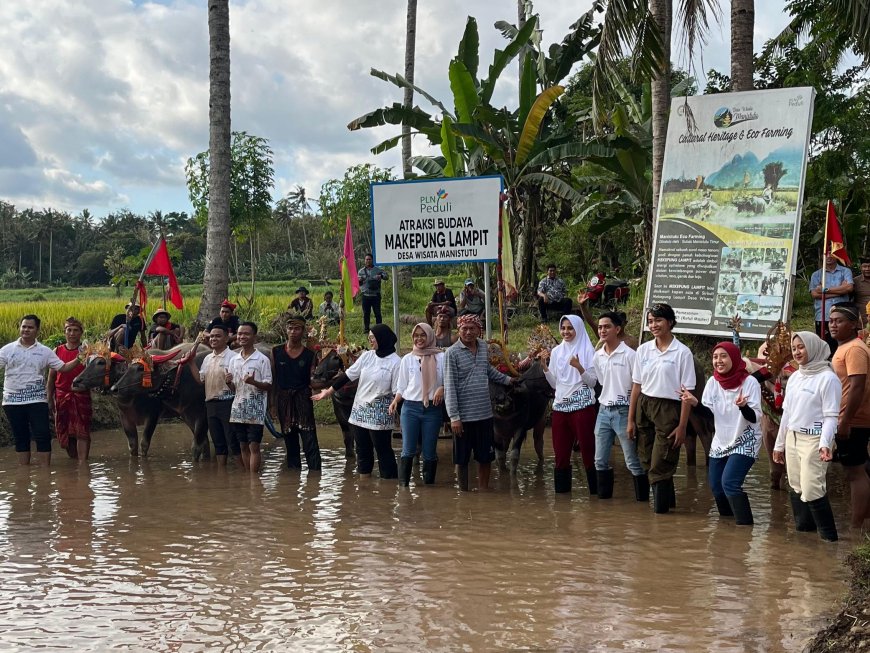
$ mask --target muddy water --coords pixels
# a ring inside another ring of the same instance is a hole
[[[335,431],[324,432],[324,470],[321,476],[282,470],[283,447],[267,435],[264,473],[253,481],[235,469],[220,473],[212,464],[190,462],[187,434],[180,428],[161,426],[148,460],[131,462],[119,432],[97,433],[91,467],[81,470],[57,453],[50,472],[15,468],[12,450],[0,451],[0,650],[150,651],[249,650],[316,651],[489,651],[566,650],[589,651],[798,651],[845,589],[840,561],[850,544],[825,545],[814,535],[790,532],[786,494],[767,490],[765,465],[760,462],[747,483],[757,519],[755,528],[738,528],[715,517],[701,466],[696,473],[681,465],[677,485],[678,513],[659,517],[631,499],[628,473],[618,465],[615,498],[604,503],[588,497],[579,473],[572,498],[554,497],[550,467],[540,472],[530,451],[525,453],[516,482],[494,472],[495,492],[461,494],[452,487],[449,441],[441,441],[437,486],[398,491],[395,481],[357,478],[346,464]],[[836,497],[835,512],[846,515],[842,497]]]

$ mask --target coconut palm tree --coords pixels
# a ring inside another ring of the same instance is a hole
[[[406,35],[405,60],[405,78],[409,83],[404,87],[403,106],[406,110],[410,110],[413,105],[416,31],[417,0],[407,0]],[[403,175],[406,179],[412,176],[412,169],[411,158],[412,154],[411,141],[411,125],[402,124],[402,157]]]
[[[229,261],[231,230],[230,200],[231,194],[231,140],[229,0],[208,0],[209,52],[210,56],[209,121],[209,159],[208,214],[205,264],[202,295],[197,321],[201,325],[206,325],[218,312],[220,302],[228,295],[229,279]]]
[[[732,0],[731,5],[731,73],[732,91],[753,90],[753,53],[754,15],[754,0]]]

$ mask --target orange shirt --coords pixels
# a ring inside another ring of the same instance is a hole
[[[844,344],[840,344],[832,359],[832,366],[842,385],[843,397],[840,410],[840,417],[844,414],[850,389],[850,376],[870,374],[870,348],[857,338]],[[870,380],[865,385],[863,398],[858,409],[851,419],[851,425],[857,427],[870,427]]]

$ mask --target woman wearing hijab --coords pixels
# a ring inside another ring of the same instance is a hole
[[[783,413],[773,453],[774,459],[780,463],[785,462],[790,485],[792,489],[791,500],[797,531],[817,531],[823,540],[836,541],[838,536],[833,514],[826,491],[826,473],[831,460],[842,395],[841,383],[827,360],[831,354],[829,345],[813,332],[800,331],[792,336],[792,354],[799,367],[790,377],[783,404]]]
[[[555,390],[552,418],[552,435],[555,458],[554,485],[556,493],[570,492],[572,483],[571,455],[574,443],[578,442],[586,472],[590,495],[597,494],[597,478],[594,464],[595,446],[594,428],[597,414],[594,388],[597,378],[593,361],[595,351],[581,318],[575,315],[565,315],[560,320],[560,334],[564,340],[549,353],[549,365],[544,354],[541,358],[541,364],[547,380]]]
[[[400,359],[395,350],[396,336],[387,325],[377,324],[371,328],[368,336],[371,349],[365,352],[327,388],[311,397],[317,401],[329,396],[349,382],[358,380],[358,385],[350,415],[348,420],[355,439],[357,454],[358,472],[365,476],[371,475],[374,464],[374,453],[377,453],[380,478],[385,479],[395,479],[398,475],[395,453],[391,445],[392,431],[395,425],[395,417],[389,410],[397,385]]]
[[[418,323],[412,332],[413,348],[400,362],[396,395],[389,407],[390,414],[395,414],[402,403],[401,420],[403,442],[402,453],[399,466],[399,483],[404,486],[409,485],[418,442],[422,438],[423,479],[425,484],[434,484],[437,467],[437,443],[442,421],[444,354],[435,344],[435,330],[426,323]]]
[[[658,514],[665,514],[676,504],[673,477],[679,461],[679,450],[685,439],[691,404],[681,401],[682,390],[694,390],[696,382],[694,359],[690,350],[673,336],[672,330],[676,323],[675,313],[669,304],[656,303],[646,311],[647,326],[655,338],[640,345],[636,354],[627,428],[628,438],[637,438],[638,454],[653,489],[653,509]]]
[[[758,381],[749,374],[738,347],[730,342],[723,342],[716,345],[712,353],[713,378],[708,379],[700,402],[711,411],[714,417],[715,431],[709,454],[708,473],[710,487],[720,516],[734,516],[737,525],[753,525],[753,518],[748,496],[743,490],[743,481],[757,458],[760,450],[762,434],[760,428],[761,412],[761,390]],[[698,404],[697,398],[686,389],[682,394],[682,400],[693,406]]]

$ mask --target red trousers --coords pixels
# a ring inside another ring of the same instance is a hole
[[[571,413],[553,411],[551,421],[553,445],[556,469],[564,469],[571,466],[571,456],[574,443],[578,442],[584,466],[587,470],[594,467],[595,443],[594,428],[597,416],[597,406],[594,405]]]

